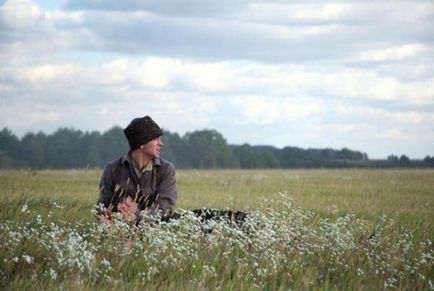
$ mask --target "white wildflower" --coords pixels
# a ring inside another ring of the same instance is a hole
[[[54,269],[50,268],[49,272],[49,276],[50,274],[51,279],[56,280],[57,278],[57,273]]]
[[[111,265],[109,261],[105,258],[103,258],[102,261],[102,265],[109,270],[111,269]]]
[[[64,205],[61,204],[56,202],[57,201],[53,202],[53,206],[56,208],[60,209],[64,209]]]
[[[34,260],[35,259],[31,256],[27,255],[24,255],[22,256],[25,261],[29,264],[33,264]]]
[[[21,212],[24,213],[29,213],[28,206],[27,204],[24,204],[21,209]]]

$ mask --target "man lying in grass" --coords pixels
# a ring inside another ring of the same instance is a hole
[[[160,152],[163,145],[161,128],[148,116],[133,119],[130,123],[124,130],[125,137],[127,138],[130,148],[127,154],[107,164],[104,168],[100,183],[100,192],[98,203],[100,207],[96,216],[98,220],[105,223],[109,222],[112,216],[113,212],[120,212],[125,220],[132,221],[136,221],[140,215],[140,211],[145,211],[145,214],[150,215],[158,214],[162,216],[170,216],[175,206],[177,199],[177,195],[175,171],[174,165],[170,162],[160,158]]]
[[[98,201],[97,219],[104,223],[109,223],[114,212],[119,212],[124,220],[138,223],[142,215],[160,215],[163,221],[180,218],[180,214],[173,212],[177,199],[175,169],[172,163],[160,158],[160,152],[163,145],[161,128],[148,116],[136,118],[123,130],[131,149],[126,155],[106,164],[100,182],[100,195]],[[239,223],[243,222],[247,214],[239,211],[208,209],[196,209],[191,212],[203,220],[216,219],[227,219]]]

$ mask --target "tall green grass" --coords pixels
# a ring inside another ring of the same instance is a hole
[[[433,289],[434,234],[433,230],[434,170],[255,170],[177,171],[179,193],[178,210],[205,207],[251,211],[248,221],[241,228],[225,222],[203,224],[187,214],[181,220],[168,223],[143,223],[138,228],[118,220],[108,227],[94,222],[91,209],[97,198],[100,171],[92,170],[70,171],[0,171],[0,209],[0,286],[5,289],[40,288],[93,289],[97,288],[150,289],[298,289],[302,288],[327,289]]]

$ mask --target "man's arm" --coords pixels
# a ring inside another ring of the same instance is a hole
[[[99,197],[97,203],[97,209],[101,208],[99,205],[102,205],[102,211],[99,211],[95,216],[99,221],[104,223],[108,223],[111,218],[112,212],[112,208],[110,204],[111,200],[113,196],[114,189],[113,184],[114,186],[113,175],[113,170],[109,163],[104,168],[100,181],[99,186],[100,190]]]
[[[108,164],[104,167],[103,172],[99,184],[100,192],[97,204],[103,204],[107,209],[109,206],[114,193],[113,169],[113,167],[109,164]]]
[[[160,182],[157,189],[157,198],[156,203],[161,211],[163,216],[169,215],[171,211],[175,208],[175,206],[177,199],[177,194],[176,179],[175,168],[172,163],[168,162],[166,165],[162,166],[160,176]]]

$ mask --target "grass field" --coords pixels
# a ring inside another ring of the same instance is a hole
[[[70,171],[0,171],[1,215],[0,242],[1,254],[0,285],[2,289],[40,288],[93,289],[97,288],[156,289],[300,289],[356,289],[367,290],[388,288],[409,289],[434,289],[434,283],[434,227],[434,170],[213,170],[205,171],[185,170],[177,172],[179,195],[177,209],[210,208],[245,210],[252,213],[241,228],[225,222],[204,224],[187,215],[180,221],[157,225],[150,223],[134,227],[118,220],[109,227],[95,223],[91,211],[98,194],[99,170],[74,170]]]

